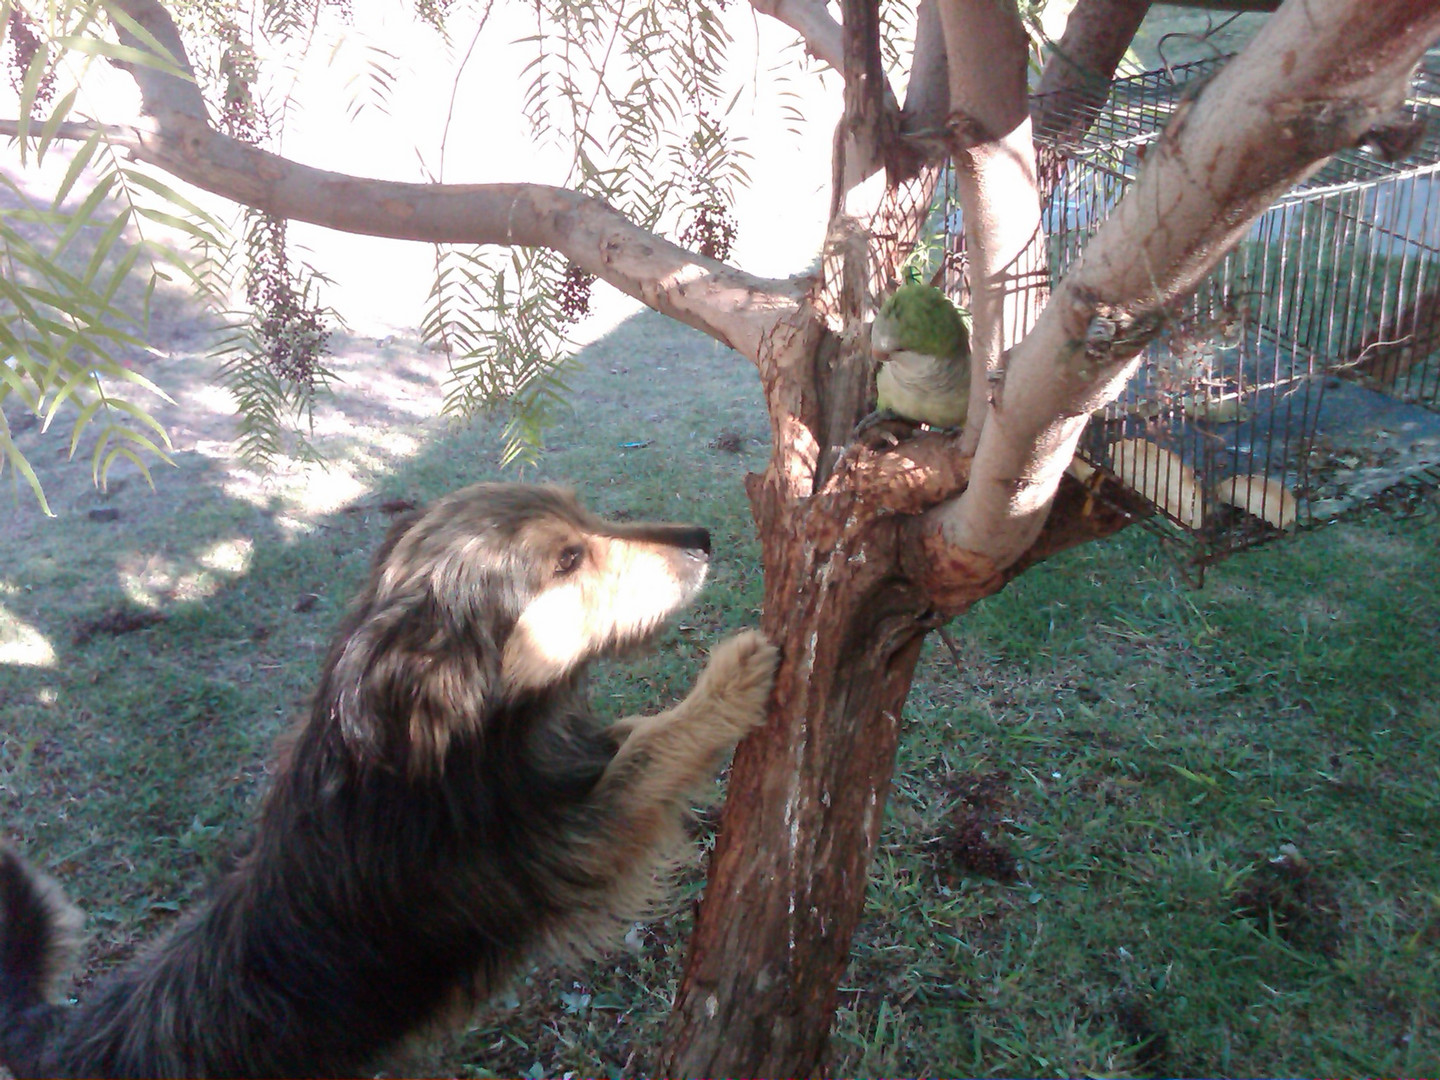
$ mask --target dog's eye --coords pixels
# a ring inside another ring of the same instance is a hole
[[[562,550],[557,561],[556,573],[563,575],[572,572],[582,561],[584,554],[584,549],[579,545],[571,545]]]

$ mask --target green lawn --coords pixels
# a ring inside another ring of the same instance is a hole
[[[933,640],[919,666],[870,900],[837,1012],[832,1066],[835,1074],[1216,1075],[1434,1074],[1440,1067],[1440,528],[1434,499],[1408,519],[1377,512],[1237,557],[1211,570],[1200,591],[1177,584],[1158,542],[1136,530],[1038,568],[951,627],[962,663]],[[369,490],[338,512],[306,514],[273,497],[229,495],[213,460],[188,453],[156,473],[157,496],[136,481],[112,498],[120,522],[92,522],[78,494],[60,522],[42,522],[22,501],[0,542],[0,643],[38,634],[54,662],[0,664],[0,827],[62,881],[91,917],[88,980],[170,923],[248,826],[277,734],[302,706],[330,633],[388,522],[387,499],[428,499],[464,483],[497,476],[498,426],[414,422],[418,451],[382,453],[343,433],[324,437],[321,449],[351,464]],[[526,478],[570,482],[602,514],[701,521],[715,533],[716,569],[703,602],[662,637],[657,653],[612,667],[595,683],[596,700],[616,713],[658,709],[684,694],[716,639],[757,619],[759,558],[740,478],[764,465],[767,431],[754,375],[735,357],[685,329],[646,313],[586,352],[578,407]],[[637,1074],[647,1070],[680,969],[710,816],[670,907],[603,960],[537,972],[448,1043],[423,1052],[413,1067],[481,1075]]]

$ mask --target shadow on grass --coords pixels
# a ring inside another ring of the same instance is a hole
[[[868,911],[841,997],[834,1064],[841,1073],[1149,1073],[1406,1071],[1434,1060],[1438,972],[1433,960],[1440,888],[1435,760],[1440,760],[1440,564],[1433,518],[1404,524],[1373,516],[1225,563],[1198,594],[1175,587],[1151,541],[1135,535],[1078,550],[1028,574],[957,625],[964,670],[928,649],[912,697]],[[159,469],[153,496],[135,476],[106,499],[89,489],[87,472],[45,464],[66,517],[48,522],[21,504],[0,527],[0,605],[12,643],[28,632],[28,661],[0,664],[0,826],[64,882],[91,915],[90,976],[127,955],[193,898],[216,861],[247,830],[276,734],[301,711],[333,628],[398,504],[425,501],[464,484],[500,477],[496,426],[437,422],[439,360],[407,342],[343,342],[339,398],[316,430],[334,471],[293,470],[263,481],[228,462],[204,366],[180,355],[168,361],[188,427],[174,470]],[[715,534],[715,572],[701,602],[646,655],[597,679],[596,700],[615,714],[659,709],[685,692],[716,639],[756,620],[761,582],[741,474],[763,466],[767,431],[755,376],[741,360],[692,331],[645,312],[584,351],[573,407],[525,479],[569,483],[602,516],[699,521]],[[643,1072],[662,1026],[700,876],[688,867],[671,914],[635,930],[623,949],[599,962],[539,972],[426,1063],[435,1072]],[[1287,843],[1304,856],[1327,918],[1323,949],[1288,931],[1299,917],[1250,901],[1267,865]],[[89,509],[116,510],[118,521],[90,520]]]
[[[499,440],[493,422],[455,426],[398,405],[389,385],[405,377],[404,343],[349,342],[340,367],[358,374],[319,420],[317,440],[335,471],[297,470],[265,482],[225,459],[203,365],[192,357],[156,362],[158,378],[185,404],[175,468],[157,467],[153,495],[138,475],[117,476],[109,495],[94,492],[84,466],[40,462],[61,518],[47,521],[33,506],[18,502],[0,536],[0,656],[0,794],[4,830],[73,889],[100,924],[102,940],[120,949],[204,882],[202,867],[245,830],[275,734],[301,712],[337,618],[360,582],[396,504],[425,501],[470,482],[518,477],[497,467]],[[702,600],[661,643],[661,656],[627,665],[635,678],[601,686],[614,709],[657,708],[689,687],[705,650],[723,633],[752,622],[760,594],[740,474],[763,463],[765,430],[753,373],[737,356],[658,316],[641,314],[582,353],[574,415],[560,424],[527,480],[570,484],[602,516],[700,521],[715,534],[715,569]],[[440,358],[422,355],[424,402],[437,407]],[[37,430],[23,435],[37,461],[54,453]],[[739,452],[706,447],[718,437],[740,432]]]

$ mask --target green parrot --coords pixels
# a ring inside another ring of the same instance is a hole
[[[902,285],[884,301],[871,327],[871,351],[879,367],[876,375],[877,409],[861,426],[884,419],[888,414],[938,427],[960,427],[966,419],[970,384],[970,352],[967,313],[957,308],[939,288],[913,281]]]

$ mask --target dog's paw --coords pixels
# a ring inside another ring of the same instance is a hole
[[[691,696],[695,703],[716,711],[742,734],[763,722],[780,652],[760,631],[743,631],[713,649],[709,662]]]

